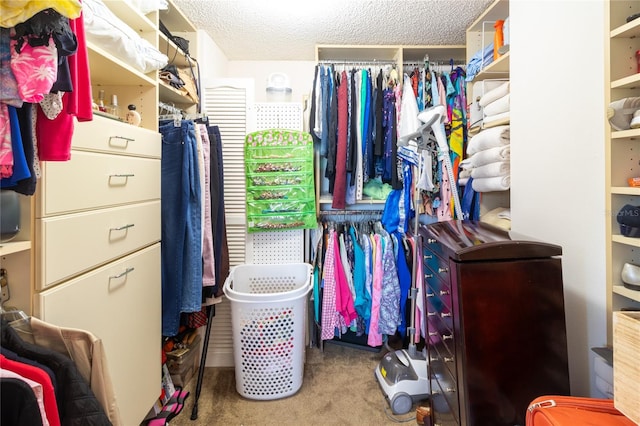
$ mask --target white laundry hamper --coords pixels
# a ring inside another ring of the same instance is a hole
[[[304,373],[305,333],[307,298],[312,288],[312,266],[303,262],[290,264],[255,264],[239,265],[232,268],[224,286],[225,297],[230,301],[234,350],[236,389],[239,394],[248,399],[267,400],[282,398],[295,394],[301,387]]]

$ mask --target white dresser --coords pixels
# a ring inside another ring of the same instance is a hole
[[[35,287],[34,314],[41,319],[59,326],[86,329],[102,339],[104,345],[120,411],[125,425],[136,425],[141,422],[160,394],[161,348],[161,283],[160,252],[161,218],[160,201],[161,145],[159,133],[95,115],[92,122],[76,123],[70,161],[42,163],[42,177],[36,197],[35,234]]]

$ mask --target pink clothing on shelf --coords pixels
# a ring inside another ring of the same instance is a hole
[[[0,103],[0,178],[10,178],[13,174],[13,163],[14,165],[11,133],[11,129],[9,113],[7,104],[3,103]]]
[[[28,42],[24,42],[20,48],[20,53],[16,52],[20,40],[12,39],[10,43],[11,57],[11,68],[17,82],[18,93],[24,102],[37,103],[43,100],[45,94],[49,93],[57,78],[58,60],[57,49],[52,37],[50,37],[47,45],[33,47]]]
[[[68,161],[71,156],[71,141],[74,130],[74,117],[79,121],[89,121],[93,120],[91,81],[89,69],[88,52],[85,37],[83,16],[69,21],[70,27],[76,36],[77,42],[77,52],[67,58],[70,70],[70,75],[73,87],[73,92],[68,92],[63,95],[64,110],[53,120],[49,120],[38,105],[37,112],[36,134],[37,144],[37,149],[40,161]]]
[[[383,270],[382,245],[380,235],[376,234],[375,233],[374,238],[375,247],[373,281],[371,314],[367,345],[375,347],[383,344],[382,335],[379,331],[379,319],[381,299]]]
[[[212,286],[216,284],[215,273],[215,263],[213,233],[211,218],[211,204],[210,181],[210,142],[206,125],[199,123],[198,128],[203,142],[202,145],[204,160],[204,185],[202,189],[204,194],[204,206],[203,242],[202,246],[203,266],[203,286]]]
[[[335,243],[335,230],[330,230],[324,263],[322,276],[323,278],[323,289],[321,325],[321,340],[328,340],[333,339],[336,325],[335,321],[336,317],[336,285],[334,273],[335,273],[335,261],[334,256],[335,250],[332,249]]]
[[[354,306],[354,301],[349,286],[340,254],[340,249],[337,238],[334,244],[334,255],[336,262],[335,272],[336,280],[336,307],[341,316],[344,321],[341,325],[348,326],[351,322],[357,318],[357,313]]]

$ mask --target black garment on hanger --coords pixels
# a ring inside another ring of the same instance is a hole
[[[6,378],[4,377],[0,379],[0,395],[2,395],[2,402],[3,408],[0,412],[0,424],[4,425],[35,426],[41,426],[43,423],[37,399],[33,390],[29,384],[23,380],[16,378]]]
[[[314,132],[315,126],[316,102],[316,96],[318,95],[316,92],[316,86],[318,77],[319,69],[319,65],[316,65],[314,73],[312,95],[311,93],[310,104],[309,127],[311,135],[315,144],[320,144],[320,139],[316,133]]]

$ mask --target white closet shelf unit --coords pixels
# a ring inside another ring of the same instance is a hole
[[[497,20],[503,20],[509,16],[509,0],[497,0],[489,6],[485,12],[476,19],[466,31],[466,36],[467,50],[466,59],[468,63],[476,52],[484,48],[493,41],[494,34],[493,25]],[[510,50],[496,60],[482,67],[481,71],[474,77],[475,81],[490,79],[501,79],[509,77],[510,67]]]
[[[621,234],[616,215],[625,204],[640,205],[640,188],[628,186],[627,178],[640,176],[639,158],[637,154],[640,138],[640,129],[616,131],[607,124],[605,130],[605,185],[607,218],[606,222],[607,336],[607,343],[612,345],[612,312],[627,308],[640,309],[640,291],[633,290],[624,286],[621,277],[621,271],[625,263],[640,265],[640,238],[627,237]],[[627,17],[639,12],[638,2],[634,0],[607,1],[605,9],[605,77],[605,111],[611,102],[629,97],[640,97],[640,74],[635,54],[640,48],[640,18],[626,23]]]

